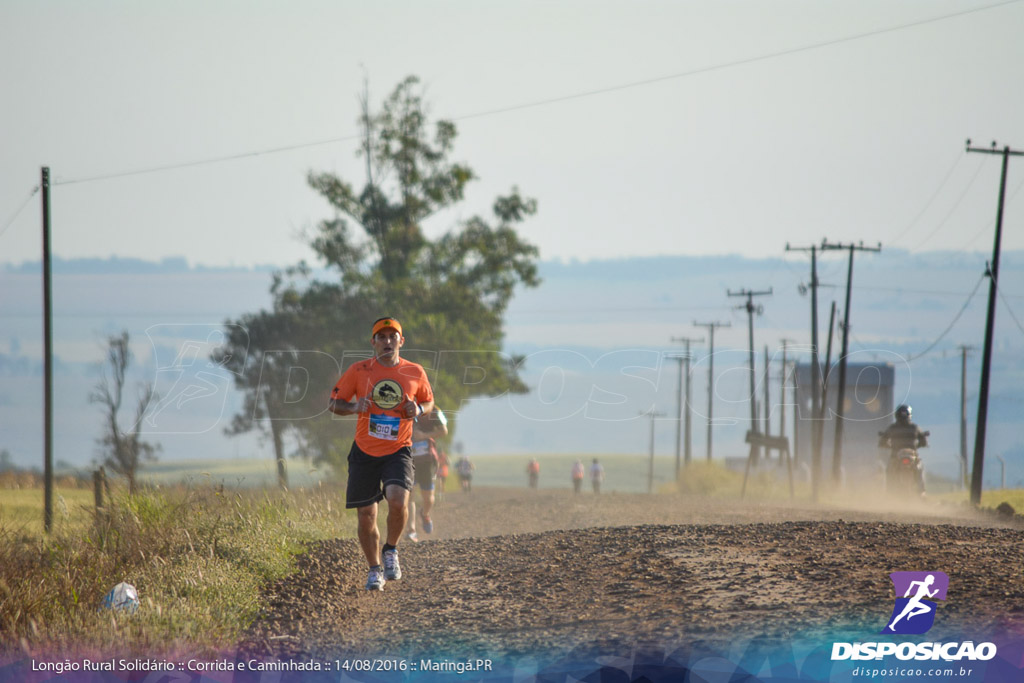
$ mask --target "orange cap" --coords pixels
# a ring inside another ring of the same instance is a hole
[[[375,322],[372,332],[372,336],[376,336],[377,333],[386,328],[393,328],[402,336],[402,328],[400,323],[396,319],[385,317],[387,318],[382,318]]]

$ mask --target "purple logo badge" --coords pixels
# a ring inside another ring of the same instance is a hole
[[[923,634],[933,626],[937,607],[935,600],[945,600],[949,582],[948,574],[936,571],[906,571],[890,573],[890,577],[893,583],[896,597],[894,609],[887,625],[880,633],[886,634]]]

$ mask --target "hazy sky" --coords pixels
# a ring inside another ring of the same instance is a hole
[[[990,250],[1000,167],[998,157],[964,153],[964,139],[1024,147],[1024,0],[778,0],[439,2],[255,1],[147,3],[110,1],[0,0],[0,261],[39,259],[39,196],[29,197],[44,164],[53,169],[53,251],[64,258],[115,254],[152,259],[181,254],[194,264],[287,264],[312,255],[299,235],[331,211],[305,184],[306,172],[328,170],[362,184],[361,162],[355,157],[359,92],[366,77],[376,104],[408,73],[423,79],[433,115],[457,121],[456,158],[468,162],[480,177],[458,211],[431,220],[426,229],[435,236],[488,207],[494,197],[515,185],[539,201],[539,214],[522,229],[547,258],[584,259],[657,254],[780,255],[787,241],[800,246],[828,237],[917,250],[947,249]],[[1005,247],[1024,249],[1023,157],[1011,162]]]

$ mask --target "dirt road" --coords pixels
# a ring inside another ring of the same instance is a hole
[[[862,641],[883,629],[894,601],[890,571],[942,571],[950,575],[949,594],[928,637],[957,637],[994,631],[1024,633],[1024,527],[1020,517],[1000,518],[957,507],[926,504],[900,511],[729,502],[692,497],[483,489],[449,495],[435,510],[436,533],[417,544],[403,542],[399,549],[405,577],[388,583],[382,594],[365,592],[366,564],[353,539],[315,543],[301,559],[299,574],[269,589],[265,611],[244,649],[267,656],[333,658],[340,656],[438,657],[594,656],[653,647],[664,650],[681,643],[813,637],[822,634],[845,634]]]

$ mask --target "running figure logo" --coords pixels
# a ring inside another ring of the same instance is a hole
[[[894,609],[887,625],[880,633],[887,634],[922,634],[928,631],[934,623],[937,605],[933,600],[945,600],[949,582],[949,578],[945,573],[936,571],[926,572],[907,571],[890,573],[890,577],[893,583],[896,597]]]

